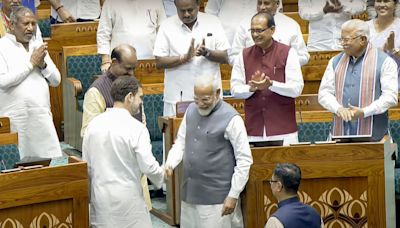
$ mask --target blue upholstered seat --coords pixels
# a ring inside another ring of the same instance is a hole
[[[13,144],[9,144],[7,145],[0,145],[0,161],[4,161],[2,163],[4,162],[4,166],[3,164],[0,165],[0,170],[13,168],[15,163],[20,161],[20,158],[18,149],[17,145]]]
[[[152,151],[157,161],[161,164],[163,156],[162,157],[163,148],[162,137],[162,133],[158,126],[158,117],[163,115],[163,94],[148,94],[143,97],[144,110],[146,117],[147,127],[149,131],[152,145]]]
[[[43,39],[45,37],[51,37],[51,29],[50,18],[46,19],[40,20],[38,20],[38,25],[41,31]]]
[[[298,126],[298,133],[299,141],[302,142],[308,142],[315,143],[315,141],[326,141],[328,137],[331,124],[330,122],[316,122],[312,123],[306,122],[308,123],[299,123]]]

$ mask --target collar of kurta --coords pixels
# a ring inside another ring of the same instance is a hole
[[[118,77],[114,75],[114,73],[113,75],[109,69],[106,73],[106,75],[112,82],[116,80],[117,78]]]

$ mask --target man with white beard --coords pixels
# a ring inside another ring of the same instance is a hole
[[[212,76],[203,76],[195,78],[194,91],[194,102],[188,108],[179,129],[177,139],[169,153],[166,165],[166,176],[170,177],[174,168],[183,160],[183,176],[181,196],[182,200],[181,207],[181,227],[205,228],[236,227],[243,227],[243,222],[239,198],[240,193],[244,188],[248,179],[249,171],[252,161],[252,157],[243,120],[235,109],[220,98],[219,82]]]

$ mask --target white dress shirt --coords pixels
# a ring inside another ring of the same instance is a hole
[[[191,31],[185,24],[183,24],[177,15],[170,17],[161,24],[157,37],[154,50],[154,56],[164,57],[173,56],[180,56],[187,53],[192,39],[195,39],[195,47],[202,42],[204,37],[206,47],[211,50],[226,50],[230,48],[229,44],[226,37],[221,24],[217,17],[199,12],[196,21]],[[193,90],[195,78],[204,75],[214,75],[219,82],[221,89],[222,87],[220,68],[219,63],[211,61],[203,56],[195,56],[188,62],[174,68],[165,69],[164,88],[164,102],[174,104],[181,100],[193,100],[194,93]]]
[[[18,133],[18,137],[19,141],[18,145],[21,158],[28,156],[43,157],[47,158],[61,156],[62,154],[57,135],[52,119],[52,115],[50,109],[50,104],[49,85],[54,87],[58,86],[61,80],[59,72],[48,54],[45,55],[46,68],[42,70],[32,65],[30,60],[33,50],[43,44],[40,40],[31,39],[28,52],[22,44],[17,41],[14,35],[7,33],[4,37],[0,39],[0,116],[6,116],[10,118],[11,122],[11,130]]]
[[[155,186],[159,188],[163,184],[164,170],[159,165],[155,159],[151,151],[150,137],[147,128],[140,122],[133,118],[127,110],[122,108],[112,108],[95,117],[89,124],[83,139],[83,160],[87,161],[90,181],[90,217],[91,225],[97,227],[151,227],[151,220],[145,203],[140,180],[143,173],[152,181]]]
[[[244,188],[247,182],[249,175],[249,170],[251,165],[253,161],[251,152],[247,138],[247,134],[243,120],[239,115],[235,115],[229,123],[225,131],[224,136],[225,139],[230,141],[234,150],[234,154],[236,159],[236,164],[232,178],[231,184],[231,188],[228,195],[229,196],[237,199]],[[185,115],[180,125],[175,142],[170,151],[167,159],[166,166],[170,166],[174,168],[181,162],[184,155],[185,148],[186,126],[186,115]]]
[[[391,107],[397,104],[398,84],[397,69],[397,65],[392,58],[389,57],[385,59],[381,68],[380,77],[381,91],[381,95],[378,99],[374,101],[369,105],[362,108],[364,113],[364,117],[368,117],[374,115],[380,114],[386,111]],[[318,101],[324,108],[333,113],[337,113],[337,111],[341,106],[337,100],[335,94],[336,94],[335,87],[335,73],[333,67],[333,57],[329,62],[326,69],[321,82],[318,94]]]
[[[63,6],[75,19],[79,19],[94,20],[98,18],[99,18],[101,11],[100,0],[60,0],[60,2]],[[56,21],[62,22],[62,20],[54,8],[52,8],[51,12],[51,16],[56,19],[58,20]],[[115,0],[113,0],[114,3]]]
[[[219,18],[225,31],[229,44],[232,44],[237,26],[243,19],[247,17],[252,16],[257,13],[257,0],[234,0],[236,1],[228,0],[208,0],[205,8],[205,12],[216,16]]]
[[[304,84],[301,69],[296,51],[292,48],[290,48],[285,68],[285,82],[273,81],[272,85],[268,89],[271,91],[283,96],[295,98],[301,95]],[[236,59],[232,69],[231,82],[231,92],[234,97],[241,99],[247,99],[252,96],[254,92],[250,92],[250,85],[246,84],[246,79],[243,56],[243,52],[242,50]],[[283,145],[288,145],[298,142],[298,135],[297,131],[293,133],[281,135],[273,136],[266,136],[266,129],[264,128],[263,136],[249,136],[249,141],[254,141],[277,140],[284,139]]]
[[[299,25],[296,21],[289,17],[281,13],[277,12],[274,17],[275,25],[275,31],[273,35],[273,39],[279,42],[287,45],[292,47],[296,51],[301,65],[305,65],[308,61],[310,56],[307,50]],[[251,20],[252,16],[243,19],[237,29],[232,45],[232,48],[230,54],[230,62],[232,66],[236,58],[242,49],[255,45],[249,30],[251,25]]]
[[[157,30],[160,24],[166,17],[164,7],[161,0],[148,0],[144,1],[134,0],[114,0],[112,1],[107,1],[104,3],[97,33],[97,37],[98,53],[110,55],[111,51],[117,46],[121,44],[129,44],[135,47],[138,60],[145,59],[154,59],[153,52],[154,43],[156,38]]]
[[[341,27],[344,22],[350,19],[352,15],[360,14],[365,11],[366,4],[364,0],[342,0],[340,1],[343,6],[343,9],[341,13],[328,13],[326,14],[322,11],[327,1],[321,0],[298,0],[299,14],[302,19],[309,21],[309,33],[307,45],[309,51],[318,51],[339,50],[343,49],[338,40],[341,36]]]

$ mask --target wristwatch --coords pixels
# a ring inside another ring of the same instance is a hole
[[[211,54],[210,50],[206,48],[205,50],[206,50],[205,54],[204,55],[205,57],[209,57]]]

